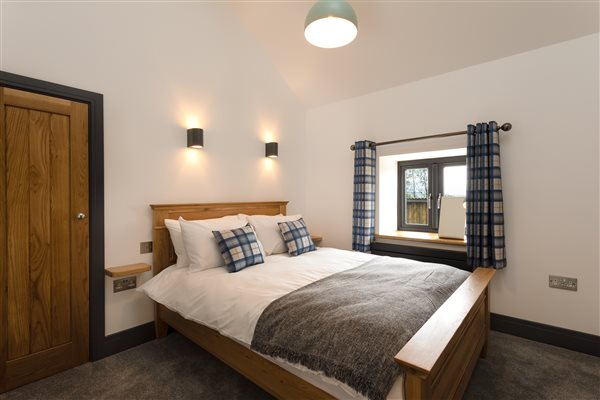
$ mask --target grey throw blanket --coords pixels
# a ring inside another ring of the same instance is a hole
[[[370,399],[379,400],[385,399],[401,370],[394,360],[395,355],[468,276],[468,272],[444,265],[424,263],[399,258],[379,257],[358,267],[335,274],[301,288],[278,299],[269,305],[259,318],[250,348],[263,354],[299,364],[345,383]]]

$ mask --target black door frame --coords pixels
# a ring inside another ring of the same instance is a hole
[[[87,103],[88,107],[89,179],[89,295],[89,317],[90,323],[89,352],[90,360],[97,360],[110,354],[106,346],[105,327],[104,258],[104,173],[103,122],[103,95],[88,91],[0,71],[0,87],[6,87]]]

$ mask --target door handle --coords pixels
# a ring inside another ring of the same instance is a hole
[[[82,220],[86,218],[86,215],[83,213],[81,212],[77,214],[76,217],[78,220]]]

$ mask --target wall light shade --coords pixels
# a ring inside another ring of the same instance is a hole
[[[357,17],[351,5],[345,1],[337,0],[319,0],[310,10],[306,17],[304,34],[307,41],[315,46],[323,48],[335,48],[344,46],[352,42],[358,34],[358,26]]]
[[[203,129],[199,128],[192,128],[187,130],[187,147],[192,148],[194,148],[198,149],[203,148]]]
[[[265,157],[273,158],[277,158],[278,156],[278,143],[276,142],[269,142],[271,143],[266,143],[265,148]]]

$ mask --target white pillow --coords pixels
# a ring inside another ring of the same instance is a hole
[[[212,231],[229,230],[243,227],[247,224],[246,220],[236,215],[215,219],[187,221],[180,217],[179,221],[181,228],[185,250],[189,259],[189,268],[190,272],[196,272],[225,265],[225,263],[218,247]]]
[[[250,215],[246,216],[247,219],[254,228],[259,240],[263,245],[266,255],[278,254],[287,252],[287,248],[278,225],[279,222],[284,222],[295,221],[303,217],[300,215],[296,215],[284,216],[280,214],[275,216],[259,215]]]
[[[169,219],[165,219],[164,222],[169,232],[174,249],[177,256],[177,267],[186,267],[190,264],[184,245],[181,230],[180,224],[178,220]]]

